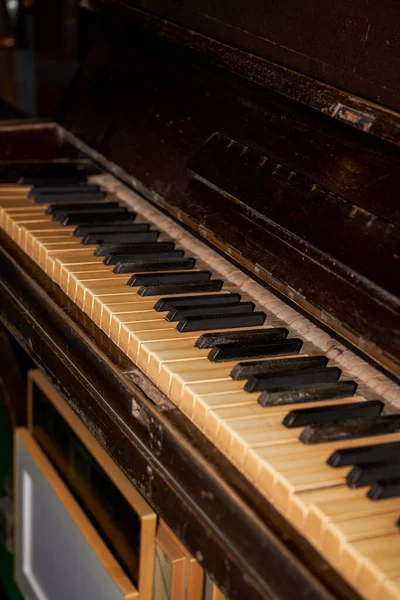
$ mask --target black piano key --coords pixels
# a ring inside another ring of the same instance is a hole
[[[113,221],[113,224],[133,222],[136,216],[136,214],[125,210],[123,206],[110,213],[103,214],[101,213],[93,213],[87,212],[81,213],[77,212],[67,214],[61,222],[65,226],[72,226],[80,224],[101,224]]]
[[[207,271],[193,271],[189,272],[180,272],[162,273],[140,274],[135,274],[128,280],[128,285],[132,287],[156,284],[163,284],[191,282],[201,282],[210,280],[211,276],[211,273]]]
[[[219,280],[209,280],[211,281],[197,282],[179,282],[168,284],[159,284],[145,285],[141,286],[137,293],[141,296],[158,296],[172,294],[181,294],[185,293],[189,294],[193,293],[212,292],[220,291],[223,285],[223,281]]]
[[[331,454],[327,461],[327,464],[335,468],[344,466],[370,464],[398,458],[400,459],[400,442],[392,442],[384,444],[369,445],[351,448],[341,449],[337,450]]]
[[[315,368],[324,368],[329,360],[324,356],[304,356],[284,359],[270,360],[251,361],[237,364],[231,371],[231,377],[235,380],[241,380],[248,379],[253,375],[265,373],[276,373],[288,371]],[[277,331],[277,336],[280,334],[281,328],[276,329],[264,330],[272,332]]]
[[[35,203],[42,204],[49,204],[71,202],[81,202],[96,201],[104,199],[106,197],[106,193],[101,191],[93,192],[85,192],[83,191],[79,193],[42,193],[37,193],[32,197]]]
[[[69,203],[51,204],[47,207],[45,214],[51,215],[58,214],[63,212],[67,214],[69,212],[83,212],[88,211],[92,212],[95,210],[104,210],[112,208],[118,208],[119,206],[118,202],[89,202],[79,203],[67,202]]]
[[[348,487],[354,488],[372,485],[378,481],[383,480],[400,478],[400,460],[395,460],[391,461],[388,461],[376,463],[360,465],[355,465],[347,475],[346,480]]]
[[[278,373],[263,373],[252,375],[244,386],[245,391],[251,392],[268,390],[291,386],[294,388],[300,386],[308,384],[327,383],[335,382],[340,378],[341,370],[335,367],[329,368],[321,368],[299,369],[285,371]]]
[[[53,183],[52,185],[44,186],[33,186],[30,192],[31,197],[37,194],[76,194],[91,193],[98,192],[100,188],[98,185],[68,184],[70,185],[56,185]]]
[[[195,346],[201,349],[214,348],[212,347],[228,344],[237,344],[242,343],[246,345],[255,344],[277,340],[284,340],[288,334],[288,330],[284,328],[274,328],[266,329],[260,329],[241,331],[229,331],[203,334],[196,342]]]
[[[152,259],[149,255],[146,260],[144,257],[142,260],[138,259],[134,261],[119,262],[114,266],[113,273],[120,273],[145,272],[165,271],[182,270],[184,269],[189,270],[193,269],[195,264],[195,260],[191,258],[172,258],[168,260]],[[104,263],[109,264],[105,259]]]
[[[264,407],[269,407],[291,405],[320,401],[325,401],[349,397],[353,396],[358,385],[352,381],[338,381],[340,382],[317,384],[310,384],[297,388],[290,387],[286,388],[283,387],[272,390],[264,391],[258,399],[258,403]]]
[[[272,356],[280,356],[296,354],[300,351],[303,343],[301,340],[297,339],[288,339],[281,341],[273,341],[262,344],[254,344],[250,345],[238,344],[228,344],[220,346],[215,346],[208,355],[209,360],[213,362],[219,362],[237,360],[242,360],[254,358],[264,358]]]
[[[382,401],[365,401],[346,404],[330,405],[313,408],[295,409],[289,412],[285,417],[282,424],[287,428],[304,427],[311,424],[316,424],[331,423],[335,421],[342,421],[348,419],[358,419],[375,417],[379,417],[383,409],[384,405]]]
[[[73,233],[73,237],[84,237],[91,233],[115,233],[115,225],[112,221],[108,223],[103,223],[100,225],[96,224],[78,225],[75,229]],[[140,231],[145,231],[149,229],[149,225],[140,223],[141,224],[131,222],[120,224],[118,226],[118,233],[129,233],[138,231],[138,227],[141,227]]]
[[[113,215],[111,216],[127,213],[127,208],[118,206],[115,202],[116,206],[112,206],[108,207],[105,203],[101,209],[97,207],[92,208],[88,208],[87,204],[85,205],[85,209],[81,211],[79,210],[73,209],[73,211],[69,210],[54,211],[52,215],[52,220],[56,222],[64,223],[72,214],[77,216],[80,212],[85,218],[88,215]]]
[[[263,325],[266,317],[265,313],[261,312],[246,313],[248,314],[238,315],[214,316],[188,317],[179,322],[176,329],[180,332],[194,331],[193,332],[211,329],[219,329],[241,327],[253,327]]]
[[[17,182],[18,185],[30,185],[37,188],[42,188],[46,189],[50,187],[64,187],[82,185],[86,185],[87,175],[84,171],[80,172],[76,171],[75,172],[68,174],[67,173],[56,175],[52,177],[42,177],[22,176]]]
[[[169,256],[173,252],[180,253],[175,256],[183,256],[183,251],[174,251],[174,242],[157,242],[145,244],[111,244],[106,242],[101,244],[95,251],[95,256],[122,255],[128,255],[133,256],[145,254],[148,255],[165,253]],[[137,229],[136,231],[146,231],[146,229]],[[144,224],[140,224],[147,228],[148,226]],[[135,232],[133,228],[131,232]],[[118,231],[121,229],[118,226]]]
[[[139,243],[152,243],[156,242],[159,235],[159,231],[140,231],[140,227],[137,228],[136,232],[130,233],[119,232],[119,225],[123,223],[114,220],[115,229],[111,232],[98,234],[97,231],[88,234],[82,238],[81,243],[85,245],[86,244],[120,243],[138,244]]]
[[[126,272],[135,272],[134,264],[138,261],[150,260],[153,262],[179,259],[183,259],[184,252],[180,250],[173,250],[168,252],[162,252],[157,253],[153,252],[148,253],[144,252],[128,253],[116,253],[112,252],[105,256],[103,263],[109,265],[126,264]],[[192,261],[194,264],[194,259],[187,259]]]
[[[339,423],[327,423],[324,425],[308,425],[302,432],[299,438],[304,444],[313,444],[333,442],[343,440],[347,440],[380,435],[384,435],[400,432],[400,415],[384,415],[376,418],[356,419],[352,419]]]
[[[201,307],[225,304],[237,304],[240,302],[241,298],[240,294],[227,293],[223,294],[216,294],[193,296],[186,296],[167,298],[163,298],[157,301],[153,309],[160,312],[168,311],[182,307]]]
[[[180,321],[188,317],[194,317],[206,315],[244,314],[245,313],[253,312],[255,305],[250,302],[242,302],[244,303],[224,304],[218,304],[210,306],[194,307],[183,306],[179,308],[172,308],[166,317],[166,320],[170,322],[175,322]]]
[[[370,499],[375,501],[397,497],[400,497],[400,478],[392,479],[379,481],[374,484],[368,491],[367,495]]]

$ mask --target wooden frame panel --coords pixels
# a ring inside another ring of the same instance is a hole
[[[199,564],[170,529],[164,521],[160,520],[157,530],[156,543],[171,561],[172,568],[169,600],[180,600],[184,597],[187,600],[202,600],[203,580],[203,570]]]
[[[75,525],[98,559],[104,569],[125,600],[139,599],[139,594],[84,513],[59,475],[33,438],[29,431],[24,428],[16,428],[15,433],[15,466],[17,470],[19,447],[23,447],[40,473],[44,477],[70,519]],[[31,569],[31,560],[27,551],[28,557],[17,552],[17,558],[15,566],[15,580],[25,594],[27,585],[33,589],[38,598],[42,598],[40,582],[37,582],[35,574]],[[15,500],[15,513],[19,515],[19,502],[26,503],[26,498],[23,491],[19,489],[17,473],[15,473],[15,483],[16,487]],[[17,518],[15,532],[16,548],[19,549],[20,522]],[[22,572],[27,579],[22,580]],[[25,536],[25,530],[21,534]],[[22,506],[24,512],[26,507]]]
[[[138,586],[141,600],[151,600],[154,564],[154,541],[157,515],[97,441],[62,397],[55,389],[46,377],[38,370],[30,370],[28,374],[28,429],[33,432],[33,409],[32,405],[33,399],[33,383],[41,390],[84,445],[93,457],[101,466],[109,478],[139,517],[141,524],[139,574],[139,581]]]

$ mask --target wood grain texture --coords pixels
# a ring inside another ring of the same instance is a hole
[[[337,1],[331,0],[320,4],[312,0],[299,3],[294,0],[267,3],[262,0],[251,0],[244,5],[238,0],[228,3],[224,0],[211,0],[206,3],[196,0],[178,4],[172,0],[125,0],[127,4],[152,12],[172,21],[276,62],[315,78],[396,109],[400,109],[399,30],[400,8],[396,0],[373,0],[366,4],[361,0],[349,3],[344,0]]]

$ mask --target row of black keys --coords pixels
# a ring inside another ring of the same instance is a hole
[[[195,266],[195,259],[184,257],[183,251],[175,249],[173,242],[157,242],[159,232],[151,230],[147,223],[134,223],[136,215],[114,202],[95,202],[106,197],[96,186],[82,186],[82,182],[77,186],[49,186],[31,191],[36,201],[53,204],[46,211],[56,220],[67,226],[77,226],[74,235],[82,238],[82,244],[99,244],[95,254],[104,257],[105,264],[114,265],[114,273],[141,271],[130,278],[128,285],[141,287],[139,291],[142,295],[150,295],[220,291],[222,281],[210,281],[211,273],[199,271],[191,273],[165,273],[161,271],[190,270]],[[340,369],[326,367],[327,358],[319,356],[281,360],[255,361],[237,364],[231,374],[233,379],[246,379],[245,390],[262,392],[258,402],[263,406],[288,405],[351,396],[356,391],[356,384],[351,381],[339,382]],[[288,427],[305,427],[300,438],[305,444],[389,433],[400,429],[400,416],[380,416],[383,406],[378,400],[337,406],[331,405],[310,409],[291,410],[282,423]],[[167,320],[178,322],[178,330],[185,331],[257,326],[264,323],[265,313],[254,313],[254,304],[241,301],[240,294],[210,295],[164,298],[155,305],[155,310],[168,311]],[[356,465],[350,472],[347,479],[349,486],[373,485],[367,494],[373,499],[400,495],[400,442],[339,451],[333,454],[327,462],[333,466]],[[211,348],[209,358],[213,361],[236,360],[294,354],[301,349],[301,340],[286,340],[287,330],[281,328],[269,330],[231,331],[202,335],[195,345],[200,348]],[[64,202],[71,193],[71,203]]]

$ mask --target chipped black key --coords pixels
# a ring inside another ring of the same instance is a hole
[[[92,212],[98,210],[100,211],[114,208],[115,209],[120,207],[119,202],[88,202],[76,203],[72,202],[64,203],[53,204],[49,205],[46,209],[45,214],[52,215],[58,214],[64,212],[66,215],[70,212],[83,212],[88,211]]]
[[[135,213],[128,212],[124,207],[120,207],[111,212],[104,214],[96,212],[96,213],[85,212],[81,213],[78,212],[74,213],[69,213],[61,222],[65,226],[72,226],[80,224],[103,224],[111,221],[115,224],[122,223],[133,222],[136,216]]]
[[[360,419],[365,418],[378,417],[382,411],[384,406],[383,402],[379,401],[365,401],[346,404],[342,404],[323,406],[312,408],[296,409],[289,412],[285,417],[282,424],[287,428],[304,427],[311,424],[316,424],[331,423],[335,421],[342,421],[348,419]]]
[[[115,223],[111,222],[107,223],[97,224],[86,224],[78,225],[75,229],[73,233],[73,237],[84,237],[91,233],[115,233],[116,227]],[[128,222],[129,223],[120,223],[117,227],[117,231],[120,233],[130,233],[138,231],[147,231],[149,228],[149,224]],[[140,226],[140,229],[137,228]]]
[[[258,399],[258,403],[264,407],[270,407],[279,406],[300,404],[319,401],[327,401],[333,399],[339,399],[353,396],[357,388],[357,384],[352,381],[339,381],[339,382],[316,384],[307,384],[299,388],[290,387],[286,388],[282,387],[275,390],[264,391]]]
[[[139,227],[136,232],[130,233],[124,233],[114,232],[97,234],[97,232],[89,233],[84,237],[82,238],[81,243],[85,245],[111,243],[121,243],[125,242],[134,244],[145,243],[152,243],[156,242],[159,235],[159,231],[141,231]],[[119,223],[116,223],[116,230]]]
[[[396,460],[389,462],[390,461],[369,464],[357,465],[353,467],[346,477],[346,482],[349,487],[354,488],[371,485],[380,480],[383,480],[400,478],[400,460]]]
[[[187,270],[193,269],[195,264],[195,260],[191,258],[170,258],[168,261],[166,258],[162,259],[153,259],[149,254],[146,260],[145,256],[141,259],[137,258],[135,261],[118,262],[113,269],[114,273],[150,272],[160,271]],[[109,264],[105,259],[104,263]]]
[[[266,316],[264,312],[254,312],[246,314],[238,315],[214,316],[188,317],[179,322],[176,329],[180,332],[194,331],[202,331],[210,329],[222,329],[227,328],[260,326],[264,323]]]
[[[333,452],[327,460],[327,464],[335,468],[344,466],[369,464],[378,463],[387,460],[392,460],[400,457],[400,442],[391,442],[391,443],[361,446],[359,447],[340,449]]]
[[[299,369],[285,371],[278,373],[263,373],[252,375],[243,388],[249,392],[261,391],[275,389],[281,387],[286,387],[290,386],[294,387],[307,384],[326,383],[337,381],[341,373],[340,369],[334,367],[329,368],[314,368],[298,370]]]
[[[248,345],[253,343],[257,344],[277,340],[282,340],[286,338],[288,334],[288,330],[284,328],[272,328],[268,329],[260,329],[241,331],[228,331],[204,334],[196,341],[195,346],[201,349],[214,348],[212,347],[228,344],[237,344],[241,343]]]
[[[306,444],[312,444],[325,443],[343,440],[347,440],[380,435],[384,435],[400,432],[400,415],[384,415],[376,418],[356,419],[347,420],[340,423],[327,423],[324,425],[310,425],[305,428],[300,435],[299,439]]]
[[[254,344],[250,345],[238,344],[227,344],[220,346],[215,346],[208,355],[209,360],[216,362],[251,359],[252,358],[264,358],[272,356],[280,356],[296,354],[300,351],[303,343],[301,340],[297,339],[288,339],[281,341],[273,341],[262,344]]]
[[[70,193],[64,193],[60,192],[56,193],[47,193],[43,192],[37,193],[32,197],[35,203],[42,204],[52,204],[56,203],[77,202],[81,202],[96,201],[104,199],[106,197],[106,193],[100,191],[92,192],[84,192],[85,188],[83,187],[82,191],[78,192]]]
[[[375,483],[370,489],[367,494],[370,499],[375,501],[397,497],[400,497],[400,478],[395,478],[397,479],[382,480]]]
[[[117,253],[111,252],[105,257],[103,263],[109,265],[126,264],[128,269],[134,265],[136,261],[150,260],[154,262],[160,261],[164,262],[167,260],[183,259],[184,252],[180,250],[173,250],[168,252],[153,253],[153,252],[148,253],[144,252],[130,253]],[[126,272],[135,272],[134,267],[133,270],[126,270]],[[187,259],[192,261],[194,264],[194,259]]]
[[[166,320],[170,322],[178,322],[188,317],[192,317],[216,315],[239,314],[248,313],[253,311],[255,306],[252,302],[244,302],[243,303],[223,304],[217,304],[209,306],[193,307],[189,306],[183,306],[179,308],[174,308],[166,315]]]
[[[201,307],[225,304],[236,304],[240,302],[241,298],[240,294],[227,293],[222,294],[214,294],[194,296],[184,296],[169,298],[162,298],[158,300],[153,309],[158,312],[168,311],[182,307]]]
[[[154,284],[141,286],[137,293],[141,296],[150,296],[174,294],[212,292],[220,291],[223,285],[222,280],[209,280],[211,281],[197,282],[177,282],[169,284]]]
[[[211,278],[211,273],[207,271],[193,271],[189,272],[180,272],[162,273],[140,274],[134,274],[129,280],[127,284],[132,287],[156,284],[166,284],[178,282],[180,283],[189,282],[198,282],[207,281]]]
[[[329,360],[324,356],[304,356],[302,357],[297,357],[284,359],[251,361],[237,364],[232,370],[230,374],[233,380],[239,380],[248,379],[253,375],[265,373],[275,373],[305,369],[316,368],[324,368]],[[277,331],[276,336],[282,335],[281,328],[275,329],[264,330],[272,333]],[[271,336],[274,342],[274,337]]]
[[[95,256],[105,256],[113,254],[123,254],[134,256],[144,254],[148,255],[164,253],[169,253],[174,251],[174,242],[158,242],[143,244],[111,244],[106,242],[101,244],[95,251]],[[183,251],[176,251],[182,253],[179,255],[183,255]],[[144,232],[147,229],[143,229]]]

